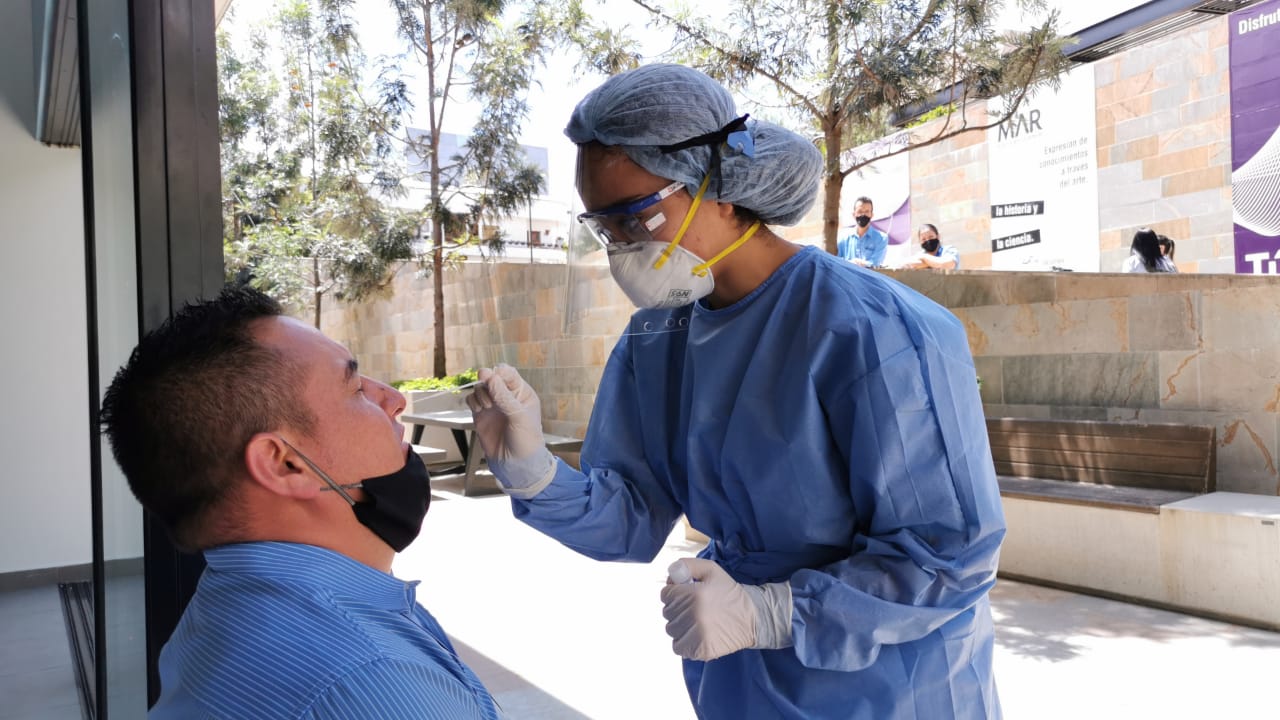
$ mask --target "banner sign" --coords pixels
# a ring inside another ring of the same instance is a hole
[[[1057,269],[1099,271],[1098,201],[1094,70],[1092,65],[1082,65],[1064,75],[1058,92],[1045,90],[1021,104],[1015,116],[997,128],[988,131],[992,269],[1043,271]],[[993,114],[1003,111],[1003,100],[992,100],[989,111]]]
[[[1231,15],[1229,32],[1232,162],[1232,199],[1233,203],[1236,273],[1279,275],[1280,257],[1280,64],[1276,60],[1276,47],[1280,46],[1280,0],[1271,0]]]

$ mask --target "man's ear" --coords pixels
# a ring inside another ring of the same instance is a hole
[[[324,483],[278,435],[264,432],[253,435],[245,449],[244,458],[249,477],[260,487],[278,495],[302,499],[312,499],[320,493]]]

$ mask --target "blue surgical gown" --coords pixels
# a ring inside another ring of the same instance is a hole
[[[652,561],[682,513],[712,540],[701,556],[714,560],[741,583],[789,582],[792,590],[794,648],[740,651],[709,662],[685,661],[685,679],[699,718],[934,720],[1001,716],[992,673],[993,631],[988,601],[1005,528],[973,364],[963,327],[946,309],[886,277],[808,247],[790,258],[758,288],[733,306],[712,310],[701,303],[674,310],[640,310],[630,319],[634,331],[687,324],[688,331],[626,335],[617,343],[604,372],[581,455],[581,473],[560,462],[553,483],[529,501],[512,500],[517,517],[583,554],[604,560]]]

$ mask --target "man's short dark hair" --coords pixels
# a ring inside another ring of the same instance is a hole
[[[100,420],[115,457],[139,502],[165,525],[176,544],[185,549],[199,548],[212,511],[227,498],[234,478],[244,473],[244,450],[253,434],[289,426],[309,433],[315,422],[301,401],[302,374],[275,351],[260,344],[253,338],[253,322],[282,315],[280,303],[258,291],[244,286],[224,289],[216,299],[188,305],[141,340],[108,388],[103,401]]]
[[[863,203],[874,206],[873,201],[869,197],[865,196],[859,196],[855,201],[855,205]]]

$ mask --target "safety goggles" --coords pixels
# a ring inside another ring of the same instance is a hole
[[[666,220],[665,215],[659,211],[646,219],[641,217],[642,213],[685,187],[684,183],[675,181],[657,192],[637,200],[616,204],[596,211],[581,213],[577,219],[589,229],[596,240],[606,249],[620,245],[654,240],[653,234]]]

